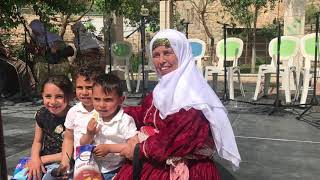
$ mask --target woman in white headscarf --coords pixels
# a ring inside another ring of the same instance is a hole
[[[229,121],[226,110],[216,95],[204,79],[197,69],[189,43],[186,38],[185,35],[175,30],[168,29],[161,31],[155,35],[150,44],[150,48],[152,56],[152,60],[159,78],[159,82],[151,93],[145,98],[140,106],[136,107],[128,107],[125,111],[135,119],[137,125],[140,130],[139,137],[140,143],[136,144],[132,142],[123,150],[121,154],[132,160],[134,152],[139,151],[139,159],[143,164],[140,175],[140,179],[207,179],[214,180],[221,179],[212,158],[214,151],[221,157],[231,162],[235,168],[239,167],[240,158],[232,128]],[[134,173],[132,163],[126,163],[120,170],[114,179],[127,179]]]

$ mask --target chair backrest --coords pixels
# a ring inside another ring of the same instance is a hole
[[[112,43],[111,47],[111,51],[112,57],[113,57],[118,60],[129,60],[132,55],[132,47],[131,43],[124,41],[117,41],[113,43]]]
[[[310,33],[312,34],[308,34],[302,37],[300,43],[301,54],[302,54],[304,58],[307,58],[314,62],[315,58],[315,49],[316,37],[316,33]],[[318,54],[319,56],[320,40],[320,35],[317,36],[319,36],[318,43]]]
[[[189,42],[192,50],[192,53],[195,59],[201,59],[205,54],[206,47],[206,43],[203,41],[199,39],[188,39]]]
[[[233,61],[233,66],[237,66],[238,64],[238,59],[241,55],[243,50],[243,42],[241,39],[233,37],[231,37],[226,39],[226,60],[229,61]],[[223,39],[219,41],[216,46],[216,54],[219,59],[218,65],[219,67],[223,67],[224,55],[224,39]]]
[[[206,43],[203,41],[199,39],[188,39],[189,42],[192,50],[193,57],[194,57],[196,61],[197,66],[201,71],[203,68],[201,63],[201,59],[204,57],[206,49]]]
[[[292,60],[297,54],[299,50],[299,38],[291,36],[281,36],[280,53],[280,61],[286,60],[284,61]],[[271,58],[272,56],[272,64],[277,64],[274,62],[277,56],[278,38],[275,38],[270,41],[268,49],[269,55]]]

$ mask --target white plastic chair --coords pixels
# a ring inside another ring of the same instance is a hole
[[[132,55],[132,47],[131,43],[124,41],[118,41],[111,44],[111,54],[113,58],[113,64],[111,68],[112,71],[120,71],[124,72],[127,88],[127,89],[130,93],[132,91],[131,87],[131,83],[130,79],[129,72],[131,73],[131,79],[133,79],[133,75],[131,66],[129,61]],[[110,70],[110,66],[108,63],[106,66],[106,72],[107,74]],[[119,61],[122,61],[120,60],[124,60],[124,65],[120,65]]]
[[[311,87],[310,81],[313,77],[313,70],[312,63],[314,63],[315,57],[315,45],[316,33],[311,33],[313,34],[308,34],[303,37],[302,38],[300,42],[300,47],[301,53],[304,59],[303,64],[304,64],[301,70],[301,72],[303,76],[302,89],[300,101],[300,104],[305,104],[308,95],[308,91]],[[299,83],[299,89],[298,93],[300,90],[300,84],[302,83]],[[320,46],[320,41],[318,46],[319,48]],[[318,68],[317,71],[319,71]],[[319,56],[319,51],[318,54]]]
[[[226,61],[230,61],[232,62],[232,66],[231,67],[227,67],[227,80],[229,87],[229,97],[230,99],[234,99],[234,82],[233,77],[235,72],[237,74],[238,80],[239,85],[242,96],[246,96],[245,95],[242,83],[240,77],[240,69],[238,65],[238,60],[242,53],[243,49],[243,42],[241,39],[232,37],[233,38],[227,38],[226,41]],[[217,66],[206,66],[205,69],[205,78],[208,82],[209,75],[216,74],[224,74],[224,40],[222,39],[217,43],[216,48],[216,54],[218,58],[218,62]]]
[[[292,73],[294,76],[294,83],[296,86],[296,68],[293,61],[294,57],[297,55],[299,48],[299,40],[297,37],[289,36],[281,36],[280,55],[280,76],[282,76],[282,87],[285,91],[285,99],[287,103],[291,102],[290,84],[291,76]],[[271,64],[260,65],[259,68],[256,87],[254,95],[253,100],[257,100],[261,87],[261,80],[264,75],[264,95],[268,94],[268,91],[270,82],[271,74],[276,74],[277,66],[277,38],[275,38],[270,41],[268,51],[271,58],[272,56]]]
[[[206,43],[203,41],[199,39],[188,39],[189,42],[192,50],[193,57],[195,58],[196,64],[198,68],[201,73],[202,75],[203,73],[202,61],[201,61],[205,54],[206,48]]]

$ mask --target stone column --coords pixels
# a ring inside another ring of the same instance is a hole
[[[303,36],[304,35],[305,17],[305,0],[284,0],[284,35],[287,35],[299,37],[299,38]]]
[[[172,0],[160,0],[160,30],[170,28],[172,28],[172,19],[173,11],[172,4]]]
[[[304,36],[305,16],[305,4],[306,4],[305,0],[284,0],[284,35],[294,36],[300,38]],[[299,53],[294,59],[294,63],[296,67],[296,71],[298,75],[299,74],[302,67],[302,55]],[[293,87],[294,83],[290,83],[290,89],[292,90],[296,89]],[[299,82],[300,76],[297,76],[297,82]],[[290,82],[291,82],[295,81],[291,77]]]

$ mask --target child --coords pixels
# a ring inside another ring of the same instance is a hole
[[[93,152],[98,158],[97,162],[101,168],[101,173],[103,174],[104,180],[111,180],[120,167],[125,158],[115,153],[119,153],[127,144],[127,140],[131,140],[136,139],[137,129],[133,118],[129,115],[125,114],[121,106],[124,100],[123,92],[120,79],[116,76],[111,74],[105,74],[97,77],[94,85],[93,86],[92,99],[94,108],[98,113],[99,115],[98,119],[92,118],[88,124],[86,132],[81,138],[80,141],[81,145],[94,143],[96,146]]]
[[[25,170],[27,171],[25,174],[25,178],[37,180],[41,180],[42,176],[42,173],[46,173],[56,165],[56,163],[61,161],[61,156],[62,138],[64,130],[65,130],[64,123],[66,115],[70,107],[69,103],[73,95],[72,84],[69,79],[65,76],[61,75],[57,75],[49,77],[45,80],[41,89],[44,107],[37,111],[35,117],[36,121],[35,128],[35,134],[32,146],[31,154],[31,158],[27,164]]]
[[[92,88],[94,81],[93,81],[96,76],[105,72],[100,66],[92,64],[87,64],[79,69],[75,76],[76,96],[79,101],[77,104],[70,109],[67,115],[65,123],[66,130],[64,136],[64,141],[62,151],[62,158],[61,165],[62,171],[69,169],[69,159],[73,153],[73,149],[80,145],[80,137],[82,136],[81,132],[85,130],[89,121],[92,117],[94,108],[93,108],[91,96],[92,96]]]

